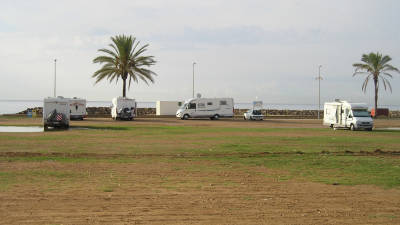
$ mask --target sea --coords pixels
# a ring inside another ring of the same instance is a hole
[[[14,114],[25,110],[28,108],[43,107],[43,100],[0,100],[0,115],[7,114]],[[264,109],[292,110],[318,110],[318,104],[292,104],[270,103],[264,103],[263,105]],[[111,107],[112,104],[111,101],[93,101],[87,100],[87,107]],[[155,102],[138,101],[138,108],[156,108],[156,102]],[[235,103],[235,108],[240,109],[248,109],[252,107],[252,103]],[[389,108],[389,110],[400,110],[400,105],[380,105],[380,108]],[[321,109],[324,107],[321,105]],[[372,108],[372,106],[369,107]]]

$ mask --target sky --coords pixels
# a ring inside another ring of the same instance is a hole
[[[0,99],[16,99],[37,100],[53,95],[54,71],[54,59],[57,59],[57,95],[68,97],[81,97],[90,100],[107,101],[122,94],[122,81],[110,83],[106,80],[96,84],[92,74],[102,66],[91,61],[101,53],[97,51],[111,43],[110,37],[120,34],[133,35],[143,44],[149,44],[147,55],[153,55],[158,63],[150,69],[157,73],[154,84],[133,83],[126,96],[142,101],[173,100],[184,100],[192,97],[193,62],[197,62],[194,68],[195,80],[195,93],[201,93],[203,97],[233,97],[236,102],[250,102],[257,99],[269,103],[292,104],[318,104],[318,66],[321,65],[321,102],[332,101],[338,98],[355,102],[373,103],[373,84],[369,84],[366,94],[361,89],[364,76],[351,77],[354,71],[352,64],[360,61],[362,54],[373,52],[380,52],[393,58],[391,64],[400,68],[400,0],[283,0],[279,1],[261,0],[204,0],[200,1],[184,0],[142,0],[50,1],[0,0]],[[379,90],[379,103],[386,105],[400,105],[400,74],[395,74],[391,82],[394,92]]]

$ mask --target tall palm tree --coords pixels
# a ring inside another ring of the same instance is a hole
[[[363,83],[362,87],[362,91],[366,92],[366,90],[369,80],[373,79],[375,90],[375,112],[377,112],[378,94],[379,87],[380,81],[383,83],[385,90],[389,89],[392,93],[392,88],[390,83],[388,79],[394,77],[388,72],[396,72],[400,73],[399,69],[387,63],[393,59],[387,55],[384,56],[378,52],[376,53],[372,52],[368,54],[363,54],[361,60],[361,61],[365,63],[356,63],[352,65],[355,67],[355,71],[353,77],[359,74],[367,75]]]
[[[153,56],[143,56],[142,54],[147,50],[148,44],[138,47],[140,43],[135,37],[122,35],[118,35],[111,38],[112,42],[109,46],[112,49],[99,49],[98,51],[107,54],[96,57],[93,61],[93,63],[105,64],[98,70],[91,76],[96,79],[96,83],[97,83],[106,77],[111,83],[115,78],[116,81],[121,78],[123,82],[123,97],[126,97],[126,82],[129,77],[129,87],[130,89],[131,81],[138,82],[139,79],[148,84],[149,81],[154,84],[154,78],[157,74],[147,68],[156,63]]]

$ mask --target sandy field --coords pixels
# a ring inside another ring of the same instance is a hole
[[[357,185],[353,186],[321,183],[294,177],[286,178],[287,172],[276,168],[272,169],[264,166],[243,164],[189,157],[173,158],[160,155],[145,156],[125,161],[122,157],[115,160],[105,153],[91,154],[89,158],[83,153],[68,161],[56,160],[29,160],[33,155],[6,156],[3,150],[0,155],[0,180],[4,185],[0,192],[0,224],[235,224],[386,224],[400,224],[400,188],[384,188],[371,185]],[[72,126],[105,125],[114,126],[130,124],[134,126],[162,126],[276,128],[322,128],[321,121],[315,120],[266,120],[262,121],[224,120],[217,121],[203,120],[194,120],[184,121],[173,118],[140,118],[129,122],[113,121],[109,119],[96,118],[72,122]],[[40,125],[41,119],[8,119],[0,118],[0,125]],[[400,120],[376,120],[376,128],[400,127]],[[47,154],[37,147],[38,156]],[[24,136],[16,136],[23,142]],[[166,139],[164,145],[172,145]],[[399,157],[397,156],[376,156],[380,157]],[[8,154],[14,150],[9,149]]]

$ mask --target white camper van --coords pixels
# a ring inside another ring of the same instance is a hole
[[[137,104],[135,100],[136,99],[132,99],[124,97],[117,97],[111,100],[113,105],[111,111],[112,118],[115,120],[132,120],[136,115]]]
[[[189,99],[178,109],[176,113],[176,117],[183,119],[194,118],[203,118],[218,119],[221,117],[234,117],[234,102],[232,98],[196,98],[194,99]]]
[[[336,100],[335,102],[331,102],[325,103],[324,108],[324,117],[323,124],[331,127],[332,128],[348,128],[352,130],[361,129],[372,130],[373,126],[373,121],[371,117],[366,104],[362,103],[351,103],[344,101]]]
[[[263,113],[262,115],[263,103],[262,101],[255,101],[254,100],[252,109],[249,109],[248,111],[244,113],[244,120],[263,120],[264,118]]]
[[[78,120],[82,120],[87,116],[86,107],[86,100],[75,97],[71,99],[69,99],[70,115],[70,119],[72,120],[76,119]]]
[[[43,119],[44,129],[47,131],[49,127],[58,128],[68,128],[69,126],[70,116],[69,99],[58,96],[60,97],[53,98],[51,97],[44,99],[43,110]]]

